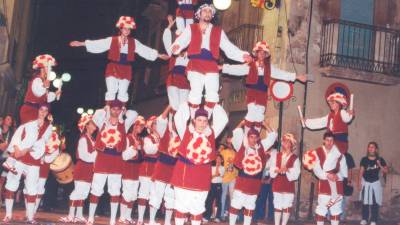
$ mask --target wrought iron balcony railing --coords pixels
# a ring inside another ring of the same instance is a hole
[[[256,42],[262,40],[263,32],[263,26],[252,24],[243,24],[238,27],[233,29],[227,33],[228,36],[231,41],[237,46],[241,49],[251,52],[251,51],[253,47]]]
[[[380,73],[392,76],[400,77],[400,31],[386,28],[334,19],[323,21],[321,36],[320,67],[335,66],[347,68],[369,72]]]

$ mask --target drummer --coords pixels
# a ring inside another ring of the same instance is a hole
[[[93,116],[93,122],[99,129],[99,134],[96,139],[95,145],[95,149],[98,153],[94,165],[94,173],[92,181],[89,211],[89,217],[86,225],[94,224],[94,218],[99,198],[104,192],[104,187],[107,181],[107,189],[110,196],[110,224],[113,225],[116,223],[116,217],[119,204],[121,188],[122,170],[123,161],[122,157],[122,153],[126,148],[126,133],[133,123],[137,116],[136,112],[132,110],[129,110],[125,112],[122,109],[123,103],[117,100],[109,102],[111,103],[103,109],[96,110],[95,114]],[[126,119],[123,119],[124,112]]]
[[[78,123],[78,127],[81,133],[80,140],[79,138],[76,154],[77,161],[74,170],[74,189],[70,195],[70,205],[69,212],[68,216],[60,218],[60,222],[71,223],[71,222],[78,223],[86,223],[86,220],[83,215],[83,205],[86,198],[88,197],[90,189],[93,176],[93,164],[96,158],[97,154],[94,148],[95,139],[94,139],[93,135],[96,130],[96,126],[92,120],[92,115],[87,114],[83,113]]]
[[[47,118],[49,107],[46,103],[39,106],[37,119],[26,123],[18,127],[12,138],[7,150],[16,161],[14,166],[15,170],[15,173],[11,172],[7,174],[5,199],[6,210],[6,214],[3,220],[3,223],[10,223],[12,218],[12,212],[14,200],[14,194],[18,187],[23,173],[25,177],[25,181],[26,207],[26,215],[28,223],[35,223],[34,218],[34,214],[37,191],[37,185],[39,178],[39,174],[40,160],[44,154],[45,150],[45,144],[51,134],[51,125]]]

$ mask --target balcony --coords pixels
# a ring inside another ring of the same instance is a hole
[[[334,19],[323,21],[321,33],[321,42],[320,65],[322,69],[322,75],[330,76],[383,84],[396,84],[400,82],[400,31],[392,29],[363,24]]]

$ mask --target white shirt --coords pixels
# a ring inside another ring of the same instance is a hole
[[[219,176],[215,177],[212,178],[211,183],[221,183],[223,182],[224,168],[223,166],[219,166],[218,171],[219,169]],[[217,167],[216,166],[212,166],[212,176],[216,175],[216,171]]]

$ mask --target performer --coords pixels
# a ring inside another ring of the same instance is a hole
[[[140,185],[138,195],[138,224],[143,224],[145,210],[150,196],[150,190],[153,183],[151,178],[153,174],[155,165],[157,161],[160,138],[157,120],[157,116],[151,116],[146,123],[148,134],[144,139],[144,143],[143,148],[144,152],[143,161],[141,164],[139,172],[139,181]]]
[[[305,119],[304,122],[307,128],[314,130],[325,128],[334,134],[335,145],[339,148],[340,151],[343,155],[348,149],[348,124],[352,121],[354,114],[353,110],[347,109],[346,108],[348,104],[346,97],[341,93],[337,92],[330,94],[327,98],[327,102],[330,108],[329,114],[323,117],[312,119]]]
[[[52,67],[56,65],[56,61],[51,55],[46,54],[42,55],[38,55],[33,62],[32,66],[35,72],[32,78],[28,84],[27,91],[24,98],[24,103],[20,109],[20,125],[30,121],[38,119],[37,118],[38,107],[42,104],[52,102],[61,96],[61,90],[57,90],[56,92],[51,92],[48,90],[50,86],[50,82],[48,79],[49,73]]]
[[[186,77],[186,68],[189,60],[187,56],[186,52],[181,52],[178,56],[174,56],[170,58],[168,76],[166,81],[167,91],[169,103],[172,108],[172,112],[176,112],[180,104],[187,101],[190,88],[189,82]],[[172,39],[171,27],[173,26],[174,22],[171,16],[167,18],[169,23],[168,27],[164,30],[163,37],[163,43],[168,55],[170,56],[172,55],[171,51]]]
[[[0,163],[3,164],[6,160],[8,158],[9,154],[7,151],[10,142],[14,132],[13,123],[13,117],[10,115],[8,115],[4,117],[4,119],[0,125]],[[1,174],[0,177],[0,202],[4,202],[2,200],[5,181],[6,181],[7,173],[8,172],[6,168],[0,167]]]
[[[245,118],[248,123],[254,123],[258,125],[258,129],[260,128],[264,119],[265,108],[268,98],[269,86],[271,78],[274,79],[283,80],[293,82],[297,80],[304,82],[307,80],[306,76],[302,74],[297,75],[293,73],[282,70],[271,64],[271,57],[270,48],[266,41],[258,41],[253,49],[254,61],[249,64],[231,65],[225,63],[222,67],[222,73],[240,76],[247,76],[246,81],[247,95],[246,99],[248,111]]]
[[[77,160],[74,169],[74,189],[70,195],[69,212],[68,216],[60,218],[60,222],[69,223],[73,222],[76,223],[85,223],[87,222],[83,215],[83,208],[85,199],[89,196],[90,189],[93,176],[93,167],[97,154],[94,147],[95,141],[93,135],[97,128],[95,124],[92,120],[93,116],[85,113],[83,113],[78,123],[78,129],[80,130],[81,134],[78,144],[76,154],[76,158]]]
[[[174,205],[174,191],[170,183],[176,161],[177,161],[176,156],[179,146],[181,142],[179,137],[176,132],[175,125],[174,127],[172,116],[167,117],[171,110],[169,105],[157,119],[157,125],[158,131],[161,137],[159,147],[159,155],[152,177],[153,182],[150,191],[150,198],[149,202],[150,208],[150,219],[149,224],[154,225],[156,224],[155,220],[156,214],[163,200],[165,201],[165,225],[171,225],[171,221]]]
[[[18,127],[12,138],[8,148],[8,151],[15,160],[15,172],[9,172],[7,175],[7,179],[5,187],[6,191],[5,195],[6,213],[5,217],[3,220],[4,223],[10,223],[12,219],[12,212],[14,200],[14,194],[18,189],[22,175],[24,174],[25,178],[24,184],[24,188],[26,196],[26,217],[28,223],[36,223],[34,220],[34,214],[37,191],[37,185],[39,178],[40,159],[41,159],[45,151],[45,144],[51,133],[51,126],[47,118],[49,108],[47,104],[43,104],[39,106],[37,119],[26,123]]]
[[[191,215],[191,221],[193,225],[200,225],[202,218],[202,214],[205,210],[205,200],[210,189],[211,177],[211,166],[210,162],[214,160],[216,156],[215,141],[226,125],[228,121],[227,115],[223,108],[218,104],[214,106],[212,124],[209,125],[208,112],[202,108],[196,110],[194,118],[188,126],[187,121],[190,117],[190,110],[188,104],[184,103],[180,107],[176,113],[174,119],[177,132],[181,140],[182,140],[178,150],[178,157],[171,180],[171,185],[174,185],[175,199],[175,225],[183,225],[187,214]]]
[[[35,213],[36,213],[39,207],[42,198],[45,192],[45,186],[48,176],[50,168],[50,164],[55,160],[60,153],[60,149],[63,149],[61,145],[61,141],[57,132],[58,131],[53,131],[50,137],[47,141],[45,147],[45,154],[42,156],[40,164],[39,175],[39,179],[37,185],[37,192],[35,208]]]
[[[183,31],[185,27],[191,24],[193,24],[194,14],[194,6],[196,6],[198,1],[196,0],[177,0],[178,8],[177,6],[176,13],[177,33],[178,34],[179,34]]]
[[[290,216],[290,211],[293,205],[294,198],[295,192],[295,183],[299,176],[301,171],[300,166],[300,162],[298,158],[294,152],[297,143],[293,134],[287,132],[282,138],[282,144],[280,153],[275,151],[271,153],[270,164],[270,175],[273,179],[272,186],[273,196],[273,200],[275,211],[274,215],[275,225],[285,225],[288,223]],[[282,217],[282,223],[280,222]]]
[[[143,141],[142,134],[145,127],[146,121],[142,116],[138,116],[136,119],[131,133],[127,135],[128,146],[122,154],[123,162],[123,166],[124,170],[122,174],[122,196],[120,206],[120,217],[119,222],[126,224],[133,224],[134,222],[131,217],[133,204],[137,200],[139,184],[139,172],[141,163],[143,159]]]
[[[157,50],[148,47],[144,45],[136,39],[129,36],[132,30],[136,29],[136,25],[133,17],[125,16],[121,16],[115,26],[120,30],[120,35],[98,40],[87,40],[83,42],[77,41],[72,41],[70,44],[71,47],[78,47],[85,46],[87,51],[91,53],[102,53],[108,50],[108,58],[109,62],[106,67],[105,76],[107,90],[105,97],[106,102],[107,102],[117,99],[125,104],[128,100],[128,90],[129,84],[132,78],[132,73],[131,64],[135,59],[135,53],[148,60],[154,61],[158,58],[165,60],[169,58],[166,54],[158,54]]]
[[[121,185],[122,171],[122,153],[126,148],[126,132],[130,127],[137,116],[136,112],[132,110],[128,110],[125,114],[126,118],[125,121],[122,117],[122,111],[123,103],[117,100],[110,101],[110,105],[102,109],[97,110],[93,116],[93,121],[99,130],[99,133],[96,138],[95,147],[97,154],[94,164],[94,172],[91,187],[91,191],[89,211],[89,216],[87,224],[94,224],[94,217],[99,197],[103,194],[106,183],[107,181],[107,190],[111,197],[110,204],[110,224],[113,225],[116,223],[116,215],[118,209]]]
[[[212,109],[215,104],[219,102],[219,71],[217,61],[220,55],[220,47],[230,59],[241,62],[250,62],[252,59],[248,53],[239,49],[229,41],[224,31],[220,27],[212,25],[211,20],[215,13],[215,9],[212,5],[204,4],[196,11],[196,18],[199,19],[199,23],[192,24],[186,27],[182,34],[176,39],[171,48],[173,54],[178,55],[184,49],[188,48],[187,52],[189,60],[187,68],[187,72],[191,90],[187,99],[191,105],[191,117],[193,118],[195,112],[201,102],[203,89],[205,89],[205,98],[206,104],[204,108],[208,111],[208,115],[211,116]]]
[[[334,134],[328,132],[324,134],[323,141],[323,146],[319,147],[315,150],[313,150],[316,159],[312,167],[312,170],[319,180],[318,183],[318,202],[316,210],[317,225],[323,225],[325,218],[329,210],[330,215],[331,225],[339,225],[339,218],[342,211],[341,205],[343,198],[343,180],[347,175],[347,166],[344,158],[334,143]],[[336,184],[337,197],[333,198],[333,193],[332,186],[329,182]]]
[[[262,141],[260,138],[260,132],[253,128],[252,126],[246,134],[244,127],[245,123],[244,119],[233,132],[232,143],[234,149],[238,152],[235,157],[234,165],[239,169],[239,176],[237,177],[233,193],[229,217],[229,225],[235,225],[239,211],[244,207],[244,225],[250,225],[257,197],[260,190],[262,174],[266,163],[270,156],[266,154],[267,150],[273,145],[277,137],[277,133],[267,126],[267,136]]]

